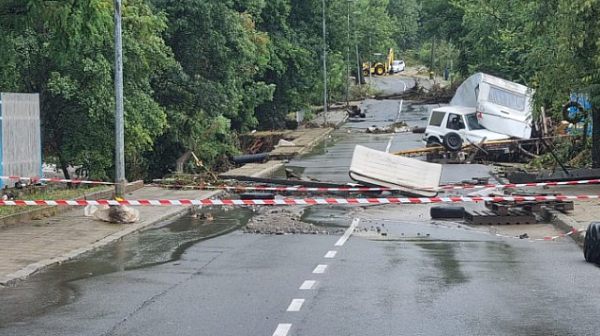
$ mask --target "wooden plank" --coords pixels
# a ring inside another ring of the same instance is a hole
[[[465,217],[466,221],[472,224],[479,225],[487,224],[492,225],[524,224],[532,224],[537,222],[535,215],[533,213],[517,209],[510,209],[506,215],[500,215],[491,211],[485,210],[484,211],[468,210],[465,213]]]

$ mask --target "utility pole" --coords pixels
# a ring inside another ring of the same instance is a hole
[[[327,124],[327,95],[327,54],[326,31],[326,15],[325,0],[322,0],[323,12],[323,76],[324,84],[323,82],[324,88],[324,113],[323,111],[324,126],[328,125]]]
[[[434,56],[435,50],[434,52],[435,46],[435,34],[432,38],[431,48],[430,65],[430,77],[434,76],[432,75],[434,71]],[[431,79],[433,79],[432,77]]]
[[[352,14],[354,14],[353,18],[355,31],[354,29],[354,36],[356,53],[357,69],[357,84],[360,85],[363,83],[361,79],[362,78],[362,74],[361,70],[359,52],[358,46],[357,31],[357,27],[355,13]]]
[[[122,51],[121,7],[121,0],[115,0],[115,90],[116,104],[115,127],[116,140],[115,155],[115,166],[116,170],[115,179],[115,196],[121,198],[124,196],[125,183],[124,136],[124,123],[123,100],[123,74]]]
[[[369,49],[368,53],[369,57],[369,86],[371,85],[372,81],[372,67],[373,65],[371,61],[372,57],[372,42],[371,35],[369,35]]]
[[[351,0],[347,0],[347,65],[346,92],[346,105],[347,109],[349,107],[350,89],[350,42],[351,44],[350,35],[350,4]]]

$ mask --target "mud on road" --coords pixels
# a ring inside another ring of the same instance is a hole
[[[313,210],[307,206],[288,206],[286,207],[259,207],[255,208],[255,215],[241,231],[245,233],[266,234],[325,234],[329,235],[334,234],[343,234],[345,228],[338,226],[329,226],[325,223],[309,222],[308,214]]]

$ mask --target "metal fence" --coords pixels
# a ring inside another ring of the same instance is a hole
[[[11,175],[33,177],[42,177],[41,131],[40,128],[40,113],[39,94],[34,94],[1,93],[0,98],[0,137],[1,141],[0,156],[0,173],[3,175]]]

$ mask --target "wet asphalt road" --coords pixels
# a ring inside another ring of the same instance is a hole
[[[323,223],[329,215],[335,225],[357,225],[347,241],[338,235],[266,235],[244,234],[237,230],[251,215],[249,210],[213,211],[215,222],[187,218],[132,236],[74,261],[50,269],[15,287],[0,290],[0,335],[362,335],[598,335],[600,309],[599,268],[584,262],[580,248],[571,241],[537,242],[498,237],[451,222],[433,222],[427,219],[427,210],[404,205],[366,208],[316,208],[307,219]],[[325,155],[339,154],[338,160],[349,160],[340,154],[350,146],[349,138],[334,144]],[[309,165],[326,159],[322,156],[296,161],[300,165],[305,164],[307,172],[328,171]],[[375,136],[359,134],[361,142],[384,147]],[[332,177],[337,168],[327,168]],[[462,176],[456,171],[449,178]],[[377,228],[388,235],[378,234]]]
[[[87,277],[67,283],[74,296],[69,301],[17,321],[3,321],[0,335],[272,335],[283,324],[291,324],[289,335],[595,335],[598,327],[597,317],[600,312],[599,269],[583,261],[580,249],[570,241],[532,243],[527,241],[497,238],[487,233],[470,231],[451,223],[433,225],[404,217],[401,222],[364,221],[356,228],[369,230],[353,234],[343,246],[335,246],[341,236],[313,235],[293,235],[281,236],[234,233],[198,243],[187,249],[180,260],[148,267]],[[388,235],[384,237],[372,231],[371,227],[383,229]],[[394,209],[387,218],[397,218],[403,214]],[[304,300],[301,305],[292,305],[293,300]],[[320,265],[325,265],[323,273],[316,273]]]

